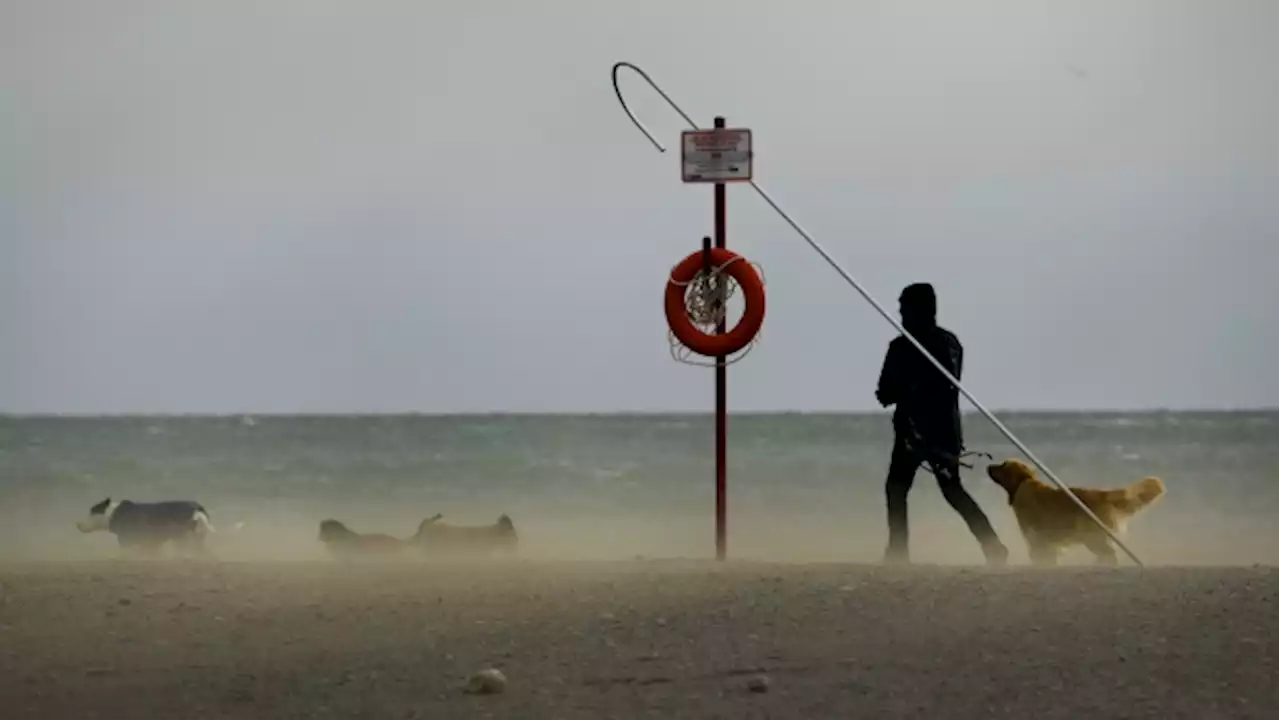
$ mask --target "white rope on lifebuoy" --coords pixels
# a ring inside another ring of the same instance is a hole
[[[668,281],[672,284],[686,287],[686,312],[691,321],[698,325],[713,328],[726,320],[728,302],[739,285],[723,272],[731,263],[746,260],[740,256],[731,259],[709,271],[700,271],[691,281],[681,283],[669,277]],[[670,354],[673,360],[684,364],[701,367],[716,367],[722,364],[712,359],[704,360],[677,339],[669,328],[667,334]],[[760,341],[763,327],[743,349],[726,357],[723,365],[727,367],[745,358]],[[747,261],[754,268],[763,286],[767,284],[762,266],[758,263]],[[721,298],[715,296],[723,291]]]

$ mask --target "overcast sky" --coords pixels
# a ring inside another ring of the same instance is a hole
[[[711,409],[712,371],[670,361],[660,300],[668,270],[711,230],[711,188],[680,183],[678,151],[659,156],[616,105],[608,70],[617,59],[639,63],[700,122],[718,113],[754,131],[759,181],[887,308],[905,283],[929,280],[939,289],[940,318],[967,346],[965,385],[993,408],[1275,407],[1277,400],[1277,3],[1263,0],[918,2],[455,1],[410,2],[5,0],[0,18],[0,412],[654,411]],[[769,304],[761,346],[730,371],[730,409],[867,410],[891,328],[744,185],[729,188],[729,244],[765,267]],[[637,78],[624,77],[624,91],[647,124],[675,149],[681,122]]]

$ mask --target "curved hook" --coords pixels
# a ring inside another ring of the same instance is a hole
[[[613,85],[618,99],[622,107],[635,126],[640,130],[659,152],[666,152],[666,149],[640,121],[628,106],[619,87],[618,78],[619,69],[625,67],[631,69],[647,82],[695,131],[701,128],[639,67],[629,62],[618,62],[613,67],[611,72]]]

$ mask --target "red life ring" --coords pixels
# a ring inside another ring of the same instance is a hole
[[[732,329],[723,334],[708,334],[699,329],[688,316],[685,297],[687,286],[704,266],[704,251],[699,250],[692,253],[675,266],[671,272],[665,291],[665,314],[670,329],[677,339],[692,351],[705,356],[714,357],[732,354],[747,346],[759,332],[765,315],[765,294],[762,280],[752,265],[741,256],[727,249],[711,248],[706,260],[713,267],[719,268],[738,283],[743,293],[745,304],[743,315]]]

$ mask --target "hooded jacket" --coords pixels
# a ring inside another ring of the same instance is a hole
[[[889,344],[880,375],[876,396],[884,406],[896,405],[893,421],[896,439],[927,458],[938,453],[954,456],[962,452],[964,445],[957,389],[901,334]],[[900,297],[903,313],[903,326],[958,380],[962,379],[963,347],[956,335],[936,324],[936,300],[931,285],[920,283],[906,287]]]

